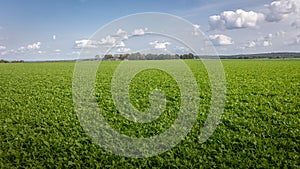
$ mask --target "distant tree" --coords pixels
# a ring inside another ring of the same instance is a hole
[[[155,60],[156,59],[156,55],[152,54],[146,54],[145,57],[146,60]]]
[[[145,60],[145,55],[138,52],[137,53],[133,53],[129,55],[128,59],[131,60]]]
[[[13,60],[15,61],[11,61],[11,63],[24,63],[24,60]]]
[[[180,59],[193,59],[194,57],[195,56],[191,53],[187,54],[180,55]]]
[[[0,63],[9,63],[9,61],[2,59],[1,58]]]
[[[194,59],[194,55],[191,53],[188,54],[188,59]]]
[[[100,58],[99,54],[98,56],[97,54],[95,57],[95,60],[99,60]]]
[[[112,59],[114,57],[110,54],[106,54],[104,57],[104,60]]]
[[[123,60],[128,59],[128,58],[130,54],[120,54],[119,56],[120,60]]]

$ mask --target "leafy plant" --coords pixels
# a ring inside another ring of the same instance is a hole
[[[227,100],[221,122],[212,136],[205,143],[200,144],[198,139],[210,106],[210,86],[206,71],[200,60],[186,60],[197,80],[200,94],[199,115],[196,123],[184,141],[165,153],[150,158],[136,159],[118,156],[106,151],[92,141],[80,125],[73,107],[72,92],[72,78],[75,62],[36,63],[0,64],[0,127],[0,168],[105,168],[230,168],[299,168],[300,150],[300,60],[222,60],[227,80]],[[113,73],[120,62],[103,61],[97,75],[95,90],[99,106],[108,122],[119,132],[134,137],[147,137],[161,133],[169,127],[176,118],[176,112],[180,107],[180,91],[173,78],[164,72],[152,69],[141,72],[132,80],[130,88],[131,103],[138,109],[144,112],[149,106],[148,94],[156,87],[166,92],[167,104],[166,109],[160,118],[152,123],[136,124],[126,119],[120,115],[111,98],[110,85]],[[161,62],[172,62],[166,60]]]

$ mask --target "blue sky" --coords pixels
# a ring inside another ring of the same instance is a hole
[[[76,0],[66,0],[62,1],[54,0],[50,1],[30,0],[1,0],[0,13],[0,59],[4,59],[13,60],[17,59],[32,60],[50,60],[76,58],[80,50],[78,46],[85,44],[86,40],[102,26],[114,20],[124,16],[136,13],[149,12],[160,12],[167,13],[181,17],[196,25],[199,25],[200,30],[214,43],[218,53],[223,54],[256,53],[263,52],[296,51],[300,51],[300,0],[254,0],[250,1],[240,0],[228,0],[224,1],[216,0],[209,1],[203,0],[184,0],[144,1],[135,1],[131,0],[123,1]],[[155,45],[162,47],[167,47],[169,43],[165,40],[162,42],[157,41]]]

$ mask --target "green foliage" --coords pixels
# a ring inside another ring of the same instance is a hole
[[[2,59],[1,58],[0,63],[9,63],[9,61]]]
[[[24,63],[24,60],[14,60],[10,62],[6,60],[2,59],[1,58],[0,63]]]
[[[138,53],[122,54],[115,54],[114,56],[110,54],[106,54],[103,59],[104,60],[114,60],[112,59],[119,60],[164,60],[181,59],[191,59],[198,58],[192,54],[192,53],[180,55],[176,54],[177,55],[165,54],[154,54],[148,53],[150,54],[144,54],[137,52]],[[96,54],[95,59],[99,59],[99,55],[97,55]]]
[[[141,168],[300,168],[300,148],[300,60],[223,60],[227,81],[227,99],[222,120],[212,137],[201,145],[198,140],[203,125],[210,105],[210,87],[207,75],[204,67],[200,61],[186,60],[198,82],[201,102],[199,116],[196,123],[184,141],[169,151],[157,156],[143,159],[134,159],[117,156],[104,150],[99,146],[93,143],[81,127],[73,107],[72,94],[72,78],[75,62],[37,63],[1,64],[0,69],[1,74],[0,79],[0,168]],[[148,95],[151,90],[158,88],[165,91],[167,99],[166,110],[157,121],[147,124],[136,124],[122,117],[113,105],[110,92],[110,84],[113,73],[120,62],[102,62],[97,75],[96,87],[96,94],[99,105],[104,112],[103,114],[110,124],[118,131],[124,134],[135,137],[146,137],[161,133],[170,126],[176,117],[176,112],[179,108],[180,98],[179,89],[174,80],[168,74],[153,69],[141,72],[131,81],[130,92],[130,98],[134,106],[142,111],[149,107]]]

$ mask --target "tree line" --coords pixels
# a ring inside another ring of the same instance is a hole
[[[198,56],[191,53],[185,54],[180,54],[182,55],[177,54],[173,55],[169,54],[143,54],[136,52],[138,53],[126,54],[114,54],[116,55],[108,54],[104,55],[103,60],[161,60],[182,59],[200,59],[198,58],[215,59],[219,58],[222,59],[274,59],[295,58],[300,58],[300,53],[283,52],[277,53],[269,53],[249,54],[244,54],[230,55],[210,56]],[[94,58],[98,60],[102,58],[98,55]]]
[[[2,59],[1,58],[0,63],[22,63],[25,61],[23,60],[16,60],[10,61]]]
[[[179,55],[179,54],[172,55],[170,54],[142,54],[138,52],[137,53],[125,54],[114,54],[116,55],[108,54],[104,55],[103,60],[164,60],[181,59],[194,59],[195,57],[193,53]],[[96,54],[95,59],[99,59],[101,58],[98,54],[97,56]]]

